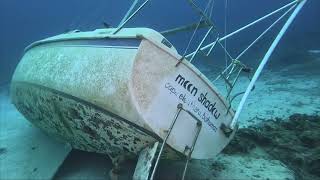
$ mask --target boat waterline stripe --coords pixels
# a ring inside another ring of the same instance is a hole
[[[78,39],[62,40],[56,39],[58,40],[51,40],[39,42],[39,43],[27,49],[26,50],[26,51],[33,47],[41,45],[59,46],[68,47],[85,47],[106,48],[115,48],[132,49],[136,49],[140,46],[141,40],[142,39],[130,38],[119,38],[115,39],[111,38],[100,38],[98,39]]]

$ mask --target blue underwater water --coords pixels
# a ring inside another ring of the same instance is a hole
[[[239,132],[239,136],[231,144],[235,149],[246,152],[255,144],[264,146],[263,142],[269,142],[270,147],[278,146],[272,155],[282,154],[277,158],[288,164],[292,165],[291,169],[301,166],[304,170],[320,177],[317,169],[320,165],[319,155],[320,149],[319,133],[320,93],[319,89],[320,83],[320,0],[308,0],[306,4],[281,40],[267,65],[266,72],[283,72],[275,78],[272,73],[264,77],[262,85],[255,97],[248,105],[254,113],[246,115],[244,119],[254,116],[257,121],[262,121],[269,117],[276,117],[281,114],[307,113],[312,114],[317,112],[318,116],[292,115],[289,123],[276,123],[267,121],[266,126],[250,129],[243,128]],[[8,89],[13,73],[23,54],[25,47],[34,42],[45,38],[77,29],[81,31],[90,31],[101,28],[106,24],[116,28],[134,0],[127,1],[121,0],[28,0],[0,0],[0,124],[8,119],[18,117],[19,113],[11,106],[12,116],[6,116],[5,110],[1,111],[3,107],[10,106]],[[217,33],[221,37],[237,29],[292,1],[290,0],[214,0],[212,20],[216,28],[215,33],[209,36],[205,44],[215,41]],[[198,22],[200,18],[199,14],[192,9],[186,0],[152,0],[131,20],[124,27],[146,27],[154,29],[159,32],[181,26]],[[90,173],[95,173],[102,177],[107,177],[105,170],[111,168],[110,160],[105,158],[106,155],[90,154],[86,152],[76,151],[70,154],[56,175],[56,180],[68,176],[68,171],[88,171],[87,177],[91,178]],[[231,56],[235,57],[244,49],[281,14],[276,15],[252,27],[227,40],[226,45]],[[255,68],[279,31],[285,21],[281,20],[277,26],[268,33],[243,56],[240,60],[251,67]],[[193,63],[211,80],[217,74],[216,67],[224,67],[225,56],[224,51],[218,49],[207,58],[198,55]],[[165,36],[182,56],[193,31]],[[199,29],[188,50],[187,54],[195,50],[205,33],[207,29]],[[172,171],[167,176],[172,178],[177,170],[171,167],[171,161],[168,166],[160,166],[160,172]],[[202,10],[206,7],[207,0],[193,0]],[[0,142],[0,158],[7,151]],[[232,154],[236,150],[229,148],[225,151]],[[289,151],[294,157],[285,156]],[[204,163],[206,167],[211,167],[213,163],[209,164]],[[285,136],[278,141],[277,136]],[[208,176],[212,178],[211,168]],[[134,171],[134,162],[130,170]],[[285,161],[293,159],[294,163]],[[180,172],[183,166],[178,165]],[[0,126],[0,131],[6,128]],[[267,103],[267,107],[261,107]],[[218,167],[218,171],[224,168]],[[277,103],[282,106],[276,107]],[[74,179],[80,178],[75,175]],[[199,172],[205,171],[201,168]],[[304,164],[304,160],[309,162]]]
[[[34,41],[75,29],[83,31],[93,30],[97,28],[103,28],[103,21],[114,27],[116,27],[130,6],[130,1],[95,0],[91,1],[80,1],[72,0],[64,1],[60,0],[52,1],[47,0],[43,1],[37,0],[22,1],[14,0],[2,0],[0,3],[0,13],[1,23],[0,30],[1,36],[0,47],[0,85],[9,82],[14,70],[22,55],[25,47]],[[282,64],[293,63],[296,61],[302,61],[300,57],[308,56],[307,51],[311,49],[319,50],[320,30],[319,12],[320,2],[316,0],[309,0],[294,22],[273,56],[274,60],[270,64]],[[128,27],[149,27],[161,31],[175,27],[197,22],[200,17],[188,4],[186,0],[151,0],[149,4],[126,25]],[[278,0],[258,1],[244,0],[240,1],[228,0],[228,7],[225,14],[225,1],[220,1],[216,0],[213,11],[213,20],[221,36],[224,34],[224,19],[227,14],[227,32],[230,32],[291,1],[288,0]],[[236,55],[243,49],[271,23],[270,20],[258,24],[258,25],[228,40],[228,46],[230,53]],[[187,44],[192,32],[188,32],[177,35],[170,35],[167,37],[182,55]],[[263,39],[261,43],[254,47],[254,52],[244,58],[253,61],[261,57],[265,50],[271,38],[275,35],[274,30]],[[206,31],[200,30],[192,44],[189,53],[194,48]],[[207,1],[196,1],[201,8],[204,8]]]

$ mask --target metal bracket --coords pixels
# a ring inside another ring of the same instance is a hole
[[[234,130],[229,127],[223,123],[222,123],[220,127],[220,128],[224,134],[225,136],[229,138],[231,134],[232,134]]]
[[[184,59],[186,57],[182,56],[181,57],[178,62],[175,66],[176,67],[178,67]]]

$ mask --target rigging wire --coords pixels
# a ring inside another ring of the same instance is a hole
[[[227,15],[228,7],[228,0],[225,0],[224,15],[224,36],[228,35],[227,34],[227,19],[228,21],[227,17],[228,13]],[[228,66],[228,58],[227,56],[229,55],[231,59],[232,57],[231,58],[230,54],[228,54],[227,49],[227,40],[225,40],[223,45],[220,43],[219,43],[224,50],[225,67],[227,70]],[[232,88],[229,86],[228,85],[229,83],[228,79],[224,78],[225,82],[226,82],[225,87],[227,92]],[[230,73],[233,69],[234,65],[233,65],[230,72],[229,71],[229,75]],[[222,77],[224,77],[223,75]]]
[[[226,37],[227,33],[227,19],[228,21],[227,17],[228,13],[227,15],[228,7],[228,0],[225,0],[225,8],[224,23],[224,34]],[[227,54],[226,50],[227,52],[227,40],[225,40],[224,43],[225,52],[224,56],[225,60],[225,68],[227,68],[228,64],[228,59]]]
[[[187,47],[186,47],[184,52],[182,58],[184,58],[191,44],[192,40],[193,40],[196,33],[204,17],[202,15],[194,31],[193,32],[193,33],[188,43]],[[205,9],[204,13],[206,14],[208,10],[211,3],[212,2],[214,1],[212,0],[210,0],[207,4],[205,8]],[[211,6],[211,10],[213,9]]]
[[[265,30],[254,40],[251,44],[238,55],[236,59],[238,60],[239,59],[254,45],[272,28],[285,16],[293,9],[298,5],[296,4],[294,5],[290,8],[282,15],[275,21]]]
[[[132,4],[128,10],[125,15],[122,19],[118,25],[118,27],[122,24],[123,24],[126,19],[130,16],[135,7],[136,7],[139,0],[134,0]]]
[[[212,18],[212,14],[214,5],[214,0],[211,1],[211,6],[209,16],[209,18]]]
[[[285,9],[289,7],[294,4],[295,4],[299,1],[302,1],[300,0],[296,0],[287,4],[276,10],[275,10],[268,14],[259,18],[252,22],[230,33],[226,36],[219,38],[219,41],[222,41],[231,37],[239,33],[244,30],[249,28],[260,22]],[[202,51],[207,49],[211,48],[211,46],[216,42],[212,42],[201,48]],[[192,56],[195,52],[195,51],[191,53],[187,55],[186,54],[186,58],[188,58]]]

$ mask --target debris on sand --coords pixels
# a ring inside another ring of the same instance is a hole
[[[234,139],[226,148],[223,152],[227,154],[247,153],[255,147],[260,146],[274,158],[280,160],[288,167],[294,171],[297,179],[320,179],[320,116],[312,116],[301,114],[292,114],[289,119],[283,120],[278,118],[274,120],[269,120],[265,121],[258,126],[252,126],[247,128],[239,129]]]

